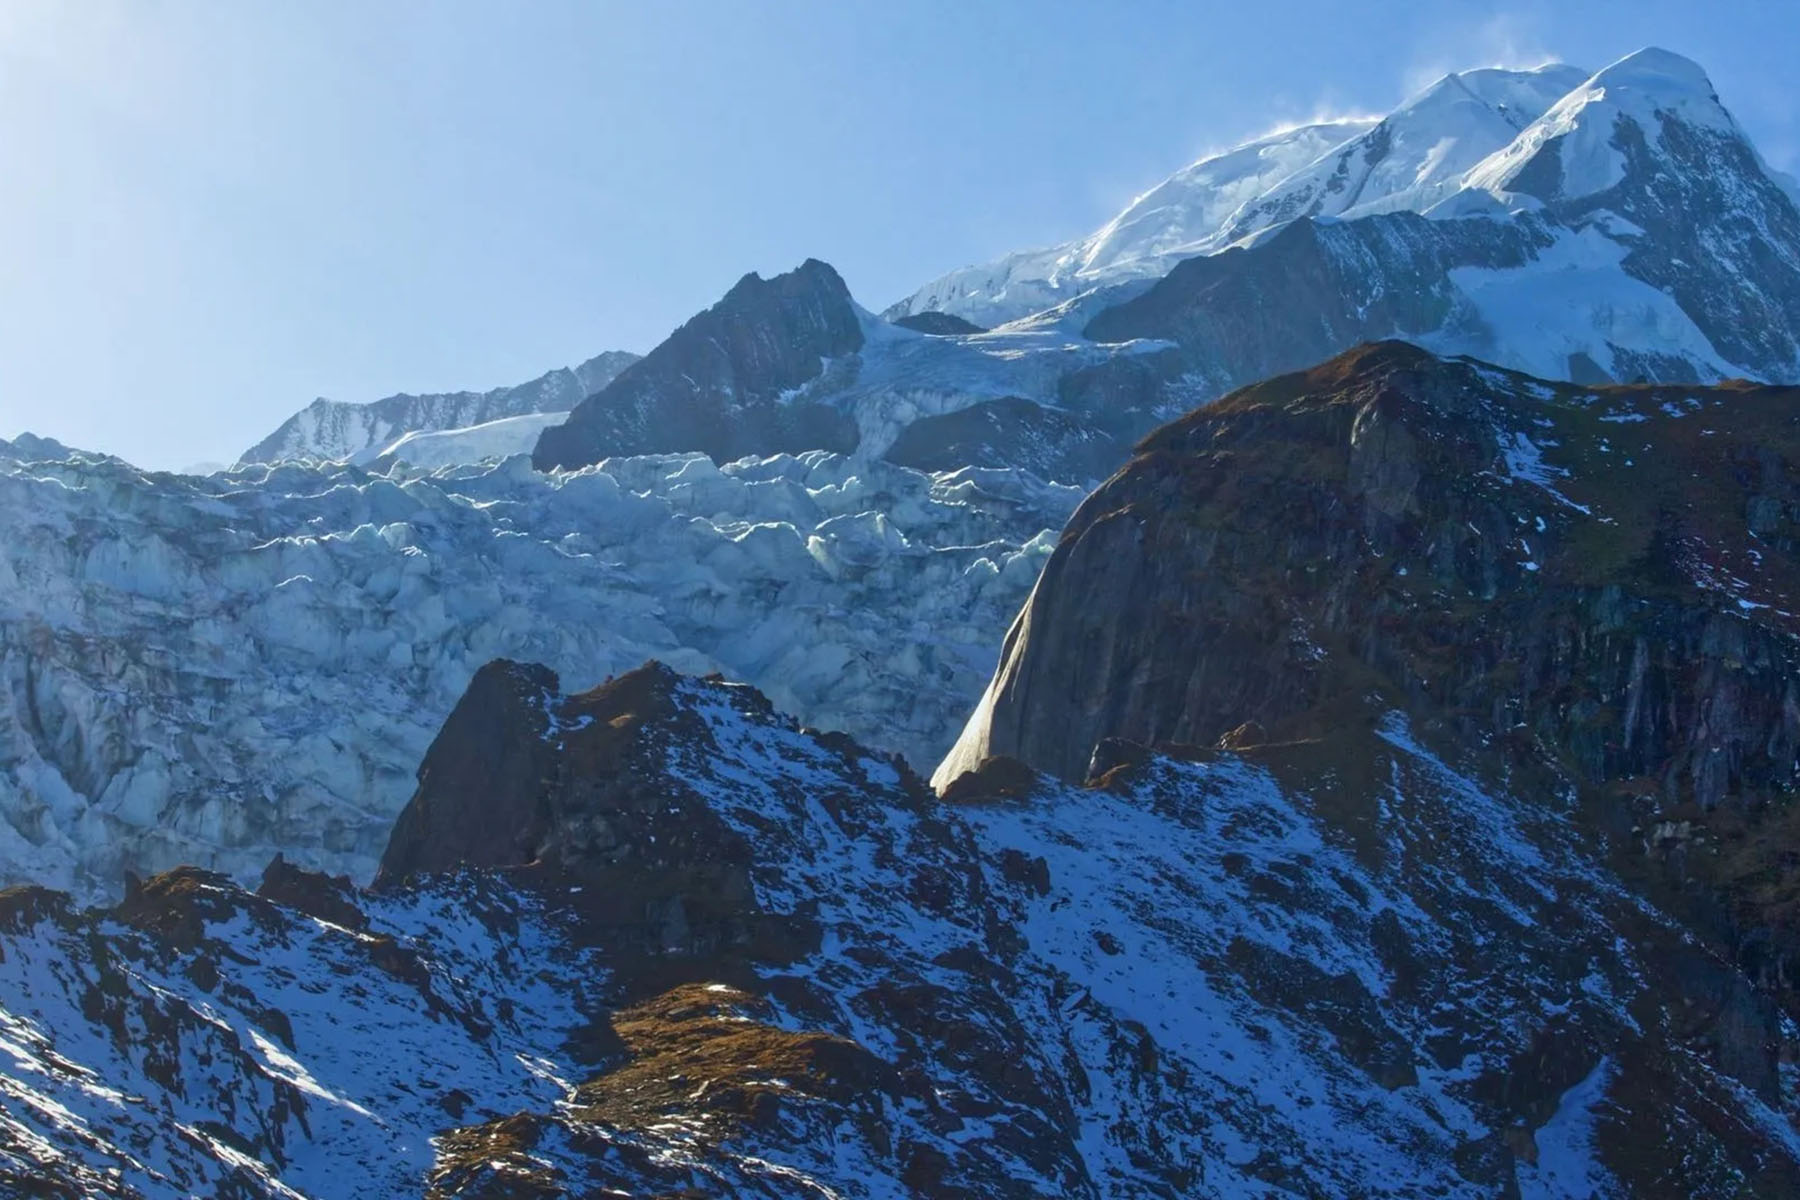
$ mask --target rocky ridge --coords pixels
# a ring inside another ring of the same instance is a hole
[[[403,393],[362,404],[318,399],[283,422],[274,432],[242,454],[240,464],[264,464],[294,459],[365,460],[378,456],[409,435],[455,430],[533,414],[566,412],[587,396],[601,389],[640,356],[624,351],[606,351],[572,368],[559,368],[524,384],[481,392],[441,393],[418,395]]]
[[[572,696],[541,668],[500,662],[483,669],[424,761],[373,892],[274,863],[258,896],[193,870],[145,881],[114,909],[83,912],[41,889],[0,895],[0,1021],[6,1022],[0,1179],[83,1195],[340,1195],[482,1195],[978,1196],[1787,1194],[1800,1182],[1783,1056],[1795,1031],[1728,966],[1697,952],[1600,865],[1569,806],[1485,783],[1426,751],[1398,713],[1340,726],[1327,745],[1271,743],[1172,758],[1136,752],[1085,789],[993,765],[946,803],[900,766],[840,736],[799,730],[750,689],[649,667]]]

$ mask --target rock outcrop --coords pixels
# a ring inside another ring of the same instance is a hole
[[[1800,769],[1800,558],[1800,390],[1757,386],[1576,388],[1385,342],[1237,393],[1146,438],[1133,461],[1078,509],[1011,633],[997,677],[936,780],[942,787],[989,755],[1007,754],[1066,780],[1084,779],[1108,737],[1168,747],[1213,745],[1250,720],[1275,744],[1317,738],[1375,704],[1407,711],[1438,744],[1464,747],[1512,770],[1548,771],[1549,786],[1581,796],[1636,875],[1800,1013],[1800,927],[1792,919],[1791,798]]]
[[[1094,744],[1106,736],[1207,745],[1248,719],[1278,731],[1304,727],[1375,685],[1442,712],[1464,738],[1500,738],[1522,729],[1555,745],[1584,781],[1644,777],[1653,795],[1715,807],[1722,799],[1787,788],[1800,738],[1790,685],[1794,620],[1783,607],[1800,577],[1793,553],[1800,515],[1800,436],[1792,425],[1800,390],[1751,386],[1576,389],[1384,342],[1238,392],[1151,435],[1128,466],[1076,511],[1014,631],[968,755],[1010,753],[1064,778],[1082,779]]]
[[[765,958],[782,958],[781,943],[808,940],[806,927],[765,920],[754,902],[749,869],[754,854],[743,836],[722,822],[702,794],[667,773],[666,757],[677,742],[708,743],[708,727],[678,695],[682,678],[661,663],[650,663],[582,694],[564,696],[554,675],[539,666],[497,661],[480,670],[419,767],[420,789],[401,812],[375,880],[376,889],[392,889],[408,879],[462,868],[525,867],[587,890],[582,912],[592,934],[614,953],[756,953]]]
[[[939,470],[948,464],[1001,463],[1050,479],[1077,481],[1090,485],[1110,474],[1124,457],[1126,444],[1085,416],[1046,407],[1022,398],[1012,397],[980,402],[943,415],[919,418],[903,428],[883,456],[888,462],[918,470]]]
[[[933,310],[928,310],[894,317],[893,323],[903,328],[935,336],[951,336],[977,334],[987,332],[986,328],[958,316]]]
[[[701,450],[721,463],[746,456],[810,450],[850,451],[859,441],[855,425],[833,408],[786,401],[785,396],[822,375],[825,360],[853,354],[863,346],[862,324],[842,278],[827,264],[811,258],[793,271],[765,280],[753,273],[745,276],[717,304],[691,319],[648,355],[573,410],[567,423],[543,431],[532,461],[540,469],[581,467],[611,456]]]

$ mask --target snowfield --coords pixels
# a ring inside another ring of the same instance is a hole
[[[44,461],[0,443],[0,506],[10,521],[0,553],[0,878],[85,890],[114,886],[125,869],[142,873],[191,862],[247,878],[281,849],[292,861],[367,878],[430,739],[479,665],[498,656],[543,662],[570,679],[596,682],[655,656],[685,671],[750,679],[804,720],[929,764],[942,753],[993,668],[1002,635],[1080,493],[1018,473],[970,470],[932,475],[820,453],[716,466],[702,455],[615,460],[574,474],[539,475],[522,458],[428,472],[397,463],[381,474],[342,464],[243,468],[204,478],[145,473],[117,460],[78,455]]]

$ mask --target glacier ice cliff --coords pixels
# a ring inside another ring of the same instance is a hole
[[[616,459],[579,472],[540,476],[522,458],[428,472],[397,464],[379,475],[348,464],[250,467],[204,478],[142,472],[114,458],[47,458],[0,443],[0,507],[9,525],[0,553],[0,877],[86,891],[113,887],[122,876],[192,863],[248,878],[279,849],[298,864],[368,877],[432,734],[480,664],[501,655],[543,662],[574,678],[600,679],[655,656],[684,670],[750,679],[804,720],[928,764],[943,752],[993,667],[1000,633],[1025,596],[1080,493],[1017,472],[967,470],[933,475],[816,452],[716,466],[701,454]]]

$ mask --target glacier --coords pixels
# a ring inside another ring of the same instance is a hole
[[[1024,598],[1080,492],[1015,471],[969,469],[929,474],[817,452],[717,466],[700,454],[617,459],[574,473],[537,474],[525,458],[426,470],[395,461],[380,471],[337,462],[244,467],[204,478],[144,472],[120,460],[71,452],[46,458],[0,441],[0,508],[10,519],[0,558],[0,881],[31,881],[85,893],[112,889],[123,876],[193,863],[247,879],[278,850],[307,867],[368,878],[431,736],[481,663],[501,656],[541,661],[572,677],[599,680],[655,656],[682,670],[748,679],[810,724],[844,731],[924,765],[941,754],[992,670],[1003,629]]]

